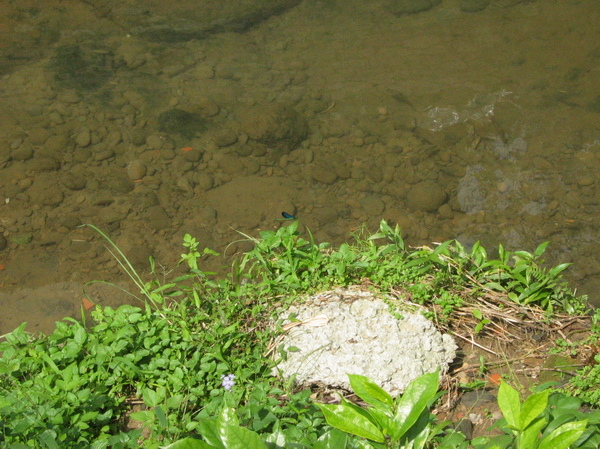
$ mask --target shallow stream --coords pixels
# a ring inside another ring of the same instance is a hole
[[[0,247],[0,336],[26,320],[30,331],[49,331],[62,316],[79,316],[84,284],[90,280],[127,281],[97,233],[78,226],[89,222],[108,232],[136,267],[147,273],[149,255],[169,270],[178,262],[183,235],[187,233],[226,256],[207,262],[206,269],[223,270],[238,253],[250,248],[239,232],[252,235],[281,225],[281,211],[293,214],[321,240],[339,244],[364,223],[374,231],[382,218],[401,225],[413,247],[455,238],[467,245],[479,240],[490,249],[502,243],[506,248],[532,250],[549,239],[548,262],[573,262],[567,278],[594,302],[600,303],[599,221],[600,141],[600,6],[597,0],[373,0],[284,0],[229,2],[225,8],[207,1],[90,1],[25,0],[0,4]],[[131,300],[113,287],[90,287],[93,301],[114,305]]]

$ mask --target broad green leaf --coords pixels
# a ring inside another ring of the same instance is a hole
[[[499,244],[498,250],[499,258],[503,263],[507,263],[509,256],[504,248],[502,244]]]
[[[361,415],[366,419],[372,422],[377,425],[375,418],[371,412],[378,409],[371,407],[368,410],[357,405],[343,398],[341,404],[352,409],[357,413]]]
[[[431,252],[429,257],[430,259],[431,260],[441,264],[443,263],[443,259],[439,255],[443,255],[448,256],[449,254],[447,247],[453,242],[451,241],[445,241],[439,245],[434,249]]]
[[[264,440],[266,444],[270,447],[281,448],[286,448],[288,444],[286,436],[280,429],[272,433],[267,436]]]
[[[435,372],[423,375],[411,382],[401,397],[396,399],[397,401],[396,411],[393,418],[394,422],[391,434],[392,439],[399,440],[418,419],[423,411],[435,396],[437,392],[439,383],[439,372]]]
[[[539,393],[536,393],[529,396],[522,405],[519,425],[520,429],[526,429],[529,425],[532,422],[545,410],[548,403],[548,397],[551,390],[546,390]]]
[[[556,277],[563,271],[571,265],[571,263],[563,263],[553,268],[548,272],[548,276],[552,278]]]
[[[239,326],[239,324],[237,323],[233,323],[235,324],[230,325],[224,329],[223,329],[218,332],[222,335],[230,334],[231,333],[236,330]]]
[[[520,424],[521,408],[519,393],[505,382],[502,382],[499,388],[497,399],[498,403],[504,417],[509,425],[518,430],[524,430],[519,427]]]
[[[411,438],[409,444],[412,449],[424,449],[429,441],[431,437],[431,427],[428,426],[422,429],[420,433],[413,438]]]
[[[162,449],[212,449],[215,447],[201,440],[188,437],[180,440],[165,447]]]
[[[262,440],[259,434],[241,426],[227,422],[219,429],[220,437],[226,449],[268,449],[266,445]]]
[[[579,398],[568,396],[564,396],[561,394],[557,394],[552,396],[551,395],[552,404],[556,409],[560,409],[562,411],[577,411],[582,405],[583,401]],[[554,387],[558,384],[548,383],[550,387]]]
[[[394,422],[391,414],[385,411],[374,407],[368,408],[368,414],[379,428],[383,434],[390,434],[394,426]]]
[[[62,379],[65,383],[63,387],[66,390],[70,390],[74,388],[77,384],[75,381],[72,386],[70,384],[74,376],[78,378],[78,363],[74,362],[62,370],[61,375],[62,375]]]
[[[99,415],[99,411],[88,411],[81,416],[81,421],[87,422],[94,419]]]
[[[234,408],[230,407],[225,407],[221,412],[218,418],[218,420],[219,424],[226,423],[232,425],[239,425],[239,421],[236,413]]]
[[[163,428],[166,428],[168,425],[166,414],[160,405],[157,405],[154,409],[154,413],[155,413],[158,420],[159,425]]]
[[[531,449],[536,448],[541,430],[546,423],[546,419],[540,419],[532,424],[524,430],[522,432],[518,439],[519,443],[518,448],[521,449]]]
[[[42,443],[49,449],[60,449],[60,447],[56,440],[56,432],[50,430],[46,430],[40,434],[39,438]]]
[[[377,443],[370,441],[358,439],[356,439],[353,443],[357,449],[387,449],[385,445],[382,443]]]
[[[152,292],[154,294],[160,293],[164,291],[172,288],[176,286],[176,284],[174,283],[168,283],[154,289]]]
[[[150,388],[145,388],[142,392],[142,398],[145,404],[149,407],[155,407],[161,403],[165,400],[166,390],[162,387],[158,386],[156,391]]]
[[[482,244],[478,241],[473,245],[471,252],[471,257],[473,260],[474,258],[477,265],[480,265],[487,260],[487,253],[484,247],[480,245]],[[458,241],[457,244],[461,246],[462,247]]]
[[[238,418],[234,409],[229,407],[222,410],[216,422],[216,430],[221,443],[225,449],[268,449],[258,434],[240,426]]]
[[[485,284],[484,285],[483,287],[493,290],[497,291],[501,291],[501,292],[506,290],[500,283],[496,282],[489,282]]]
[[[403,436],[402,441],[404,441],[406,445],[412,449],[423,449],[426,445],[432,435],[433,426],[430,422],[430,414],[429,410],[424,410],[419,417],[415,424],[409,428],[407,432]]]
[[[11,332],[3,336],[7,342],[13,345],[18,344],[24,344],[28,342],[32,334],[27,333],[25,330],[27,323],[28,322],[24,322],[21,324]],[[56,324],[58,325],[58,321]]]
[[[76,344],[81,347],[85,343],[87,336],[87,334],[85,328],[81,327],[77,327],[74,333],[73,338]]]
[[[124,365],[130,369],[131,373],[140,374],[141,372],[139,368],[130,360],[128,358],[120,356],[117,356],[113,358],[112,362],[114,363],[118,363]]]
[[[183,394],[177,394],[166,399],[166,410],[176,410],[180,408],[184,402],[185,398]],[[172,387],[174,390],[174,386],[180,386],[182,382],[177,379],[179,381],[173,383]],[[178,367],[177,370],[182,371]]]
[[[41,353],[41,357],[56,374],[61,374],[61,371],[47,353]]]
[[[350,406],[341,404],[337,405],[320,404],[316,404],[322,411],[329,425],[345,432],[378,442],[385,442],[385,437],[373,422],[360,413],[355,410]]]
[[[109,441],[107,440],[96,440],[90,445],[90,449],[107,449],[109,446]],[[18,449],[20,448],[16,448],[14,449]]]
[[[540,442],[538,449],[566,449],[580,437],[586,429],[588,420],[583,420],[581,421],[570,422],[564,424],[552,432]]]
[[[373,406],[379,407],[383,404],[391,410],[393,406],[393,399],[387,392],[367,377],[361,375],[349,374],[348,375],[352,389],[361,399]]]
[[[330,429],[329,431],[322,435],[312,447],[312,449],[345,449],[347,442],[347,434],[342,432],[337,429]]]
[[[207,418],[199,421],[198,426],[198,431],[207,442],[213,447],[220,449],[226,449],[221,440],[218,427],[218,418]]]
[[[533,256],[532,254],[526,251],[522,250],[518,251],[513,251],[512,254],[516,262],[520,262],[523,260],[530,260],[534,257]],[[545,244],[540,245],[541,246]]]
[[[145,411],[134,412],[129,415],[130,418],[136,421],[138,421],[147,424],[151,424],[154,422],[154,418],[155,416],[152,410],[143,410]]]
[[[484,326],[490,323],[491,321],[487,319],[483,319],[475,326],[474,331],[477,334],[482,330]]]
[[[483,318],[482,312],[478,309],[473,309],[472,312],[473,316],[477,319],[480,320],[484,319]]]
[[[545,252],[546,248],[550,242],[549,241],[545,241],[547,242],[544,242],[538,246],[533,255],[533,259],[537,259]]]

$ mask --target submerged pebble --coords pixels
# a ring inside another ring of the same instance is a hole
[[[130,179],[134,180],[138,180],[142,178],[146,175],[147,171],[147,167],[142,161],[138,160],[134,160],[128,165],[127,169],[127,173]]]

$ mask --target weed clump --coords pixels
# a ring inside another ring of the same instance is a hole
[[[577,297],[560,278],[567,263],[551,269],[543,268],[541,258],[547,244],[542,244],[532,253],[499,249],[499,259],[490,260],[484,248],[477,244],[469,251],[454,240],[433,247],[407,248],[400,231],[383,221],[375,234],[357,234],[356,241],[332,250],[326,243],[315,243],[310,234],[301,237],[296,220],[276,231],[262,231],[259,238],[249,237],[255,245],[233,268],[231,276],[219,280],[201,268],[202,258],[217,254],[201,247],[194,237],[186,235],[181,263],[187,266],[186,274],[171,280],[151,262],[151,280],[139,275],[116,245],[100,231],[109,249],[140,291],[130,293],[140,300],[140,306],[96,307],[91,322],[64,319],[50,336],[28,334],[24,324],[0,341],[0,444],[4,447],[159,448],[192,434],[203,434],[212,428],[250,437],[257,444],[247,448],[282,447],[279,442],[293,442],[297,448],[387,447],[377,439],[372,443],[330,432],[322,412],[314,403],[311,390],[301,390],[270,375],[277,362],[266,356],[275,337],[281,332],[270,324],[294,300],[317,289],[360,284],[424,306],[435,323],[465,337],[502,330],[509,337],[515,328],[545,325],[551,329],[559,317],[586,313],[586,297]],[[429,412],[435,396],[428,394],[426,407],[419,403],[418,425],[428,436],[420,441],[447,447],[467,447],[469,443],[455,431],[442,438]],[[581,447],[600,438],[599,420],[590,416],[587,429],[571,447]],[[570,421],[573,432],[580,432],[584,418],[574,413],[555,421],[556,427]],[[507,418],[505,447],[536,447],[513,445],[515,427]],[[583,395],[585,383],[574,383],[571,392],[591,401],[597,397]],[[374,414],[376,422],[387,433],[385,413]],[[595,365],[581,379],[597,382]],[[553,395],[541,397],[545,406],[551,407]],[[528,432],[527,422],[515,430]],[[473,441],[472,447],[490,447]],[[419,436],[410,434],[411,445]]]

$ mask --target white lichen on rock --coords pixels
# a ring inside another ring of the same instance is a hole
[[[394,396],[402,392],[410,382],[423,374],[439,369],[443,374],[455,357],[456,344],[451,336],[440,333],[429,320],[416,311],[403,311],[400,320],[391,314],[389,305],[379,296],[360,287],[342,288],[312,296],[304,304],[291,307],[282,318],[294,315],[296,319],[303,321],[316,316],[327,316],[326,324],[321,318],[321,326],[300,325],[293,327],[281,342],[284,348],[298,348],[287,352],[287,358],[279,363],[277,369],[286,379],[294,376],[297,384],[323,383],[330,386],[350,389],[347,374],[360,374],[370,378]]]

